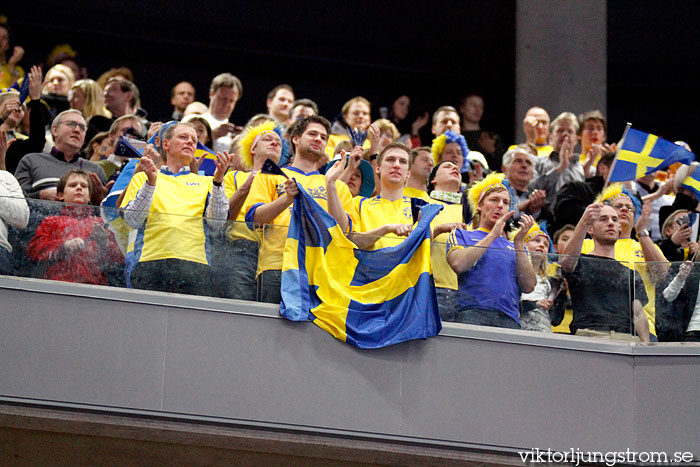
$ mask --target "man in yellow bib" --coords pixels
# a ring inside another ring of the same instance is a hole
[[[299,191],[296,181],[325,209],[330,213],[345,232],[352,230],[355,221],[352,217],[352,196],[347,185],[337,180],[343,170],[338,163],[323,176],[317,170],[318,162],[324,155],[330,129],[330,124],[325,118],[315,115],[299,120],[292,131],[292,147],[296,152],[293,163],[282,170],[288,178],[282,175],[262,173],[257,174],[254,179],[244,207],[246,222],[264,226],[261,235],[261,243],[257,275],[259,300],[268,303],[281,303],[280,288],[283,252],[290,220],[293,200]]]
[[[401,143],[395,143],[388,144],[377,157],[376,171],[379,176],[380,186],[379,194],[371,198],[355,197],[354,202],[355,214],[357,221],[355,232],[350,238],[361,249],[377,249],[397,245],[411,232],[414,223],[411,207],[411,199],[403,195],[403,191],[411,166],[410,149]]]
[[[229,217],[230,225],[224,235],[216,236],[213,244],[216,252],[212,263],[215,273],[215,282],[219,285],[222,297],[253,301],[257,299],[256,271],[258,263],[259,239],[258,231],[245,223],[245,212],[243,208],[249,195],[253,180],[267,159],[279,164],[283,146],[280,126],[273,121],[268,120],[257,125],[247,127],[241,135],[238,143],[240,162],[245,170],[229,171],[225,177],[226,194],[229,201]]]
[[[125,261],[126,282],[135,288],[182,293],[210,294],[211,274],[209,263],[207,231],[211,219],[214,228],[220,227],[229,214],[224,184],[224,177],[232,158],[226,152],[217,154],[216,169],[213,177],[202,176],[190,172],[189,167],[197,145],[197,135],[195,129],[186,124],[177,124],[167,128],[163,134],[162,147],[166,165],[157,170],[155,165],[145,152],[139,163],[142,171],[134,175],[128,187],[122,204],[126,206],[123,215],[127,224],[136,230],[136,236],[129,244]],[[156,157],[155,150],[148,146],[147,152]]]

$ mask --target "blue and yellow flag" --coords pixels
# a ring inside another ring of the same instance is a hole
[[[299,185],[300,193],[295,197],[290,225],[284,253],[281,290],[282,298],[280,313],[289,320],[298,321],[310,320],[337,338],[359,348],[379,348],[412,339],[421,339],[438,335],[441,326],[430,262],[430,223],[443,206],[430,204],[423,207],[420,221],[409,236],[400,245],[371,251],[359,250],[344,234],[333,218]]]
[[[686,177],[683,181],[681,186],[688,189],[692,191],[696,198],[696,199],[700,200],[700,170],[696,168],[690,176]]]
[[[666,168],[677,162],[688,164],[695,160],[695,155],[691,152],[680,146],[651,134],[628,128],[621,146],[617,154],[608,182],[617,182],[633,180]]]
[[[202,144],[198,142],[195,151],[195,158],[199,160],[200,158],[204,158],[201,163],[199,167],[199,173],[203,175],[209,176],[213,176],[216,169],[215,163],[217,159],[216,153],[212,150]]]

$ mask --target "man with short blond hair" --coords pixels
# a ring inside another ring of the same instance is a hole
[[[209,123],[212,130],[213,148],[217,152],[229,149],[233,138],[239,129],[229,121],[232,113],[238,101],[242,96],[242,83],[237,77],[229,73],[221,73],[214,78],[210,84],[209,97],[210,102],[208,111],[202,115]]]
[[[294,92],[291,86],[287,84],[281,84],[272,89],[268,94],[266,103],[267,107],[267,113],[273,117],[281,125],[286,126],[289,122],[290,113],[291,107],[295,100]]]
[[[403,191],[404,196],[411,198],[420,198],[426,200],[430,200],[427,191],[427,186],[428,178],[435,164],[435,162],[431,152],[431,148],[427,146],[422,146],[411,150],[411,167],[406,185]]]
[[[224,177],[232,158],[228,153],[218,153],[213,177],[202,176],[190,172],[189,165],[194,156],[197,143],[197,133],[190,125],[179,123],[168,127],[163,133],[162,144],[166,164],[158,170],[153,160],[159,155],[151,145],[147,145],[139,164],[142,171],[134,175],[127,187],[122,206],[127,206],[122,215],[127,224],[137,231],[136,239],[127,252],[125,273],[129,284],[136,288],[169,292],[206,294],[212,283],[205,228],[201,218],[214,219],[213,226],[219,225],[228,217],[228,204],[225,192]]]
[[[445,131],[450,130],[457,134],[460,134],[460,118],[459,114],[455,108],[451,106],[440,106],[434,113],[432,117],[432,133],[435,137],[442,135]]]
[[[282,256],[290,220],[292,204],[299,191],[297,182],[304,187],[315,200],[332,215],[342,230],[346,232],[352,230],[355,223],[352,196],[347,185],[337,180],[345,168],[338,162],[322,176],[317,169],[319,160],[324,156],[331,124],[323,117],[314,115],[300,120],[292,130],[292,145],[296,150],[293,163],[281,170],[287,176],[265,173],[258,173],[253,181],[245,205],[245,220],[251,225],[265,225],[261,236],[260,257],[257,273],[259,300],[268,303],[280,303],[281,297],[280,287],[281,283]]]
[[[412,230],[414,222],[412,215],[411,199],[403,195],[404,187],[408,178],[411,165],[410,149],[401,143],[394,142],[387,145],[378,156],[375,170],[378,175],[380,184],[378,196],[370,198],[358,197],[354,199],[355,214],[357,221],[355,232],[351,237],[357,246],[363,249],[375,249],[398,244],[398,238],[408,236]]]
[[[189,81],[181,81],[174,86],[171,91],[171,98],[170,102],[173,107],[173,111],[170,119],[180,121],[184,115],[184,111],[190,103],[194,102],[195,98],[195,88]]]
[[[611,206],[595,203],[588,206],[577,225],[561,259],[562,265],[572,298],[573,310],[573,319],[570,325],[571,330],[575,335],[620,340],[649,342],[650,338],[648,321],[643,309],[648,300],[644,285],[639,273],[618,262],[615,257],[615,245],[620,237],[621,229],[617,211]],[[581,254],[586,233],[592,236],[594,247],[588,254]]]

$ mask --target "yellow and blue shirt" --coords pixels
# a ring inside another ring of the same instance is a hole
[[[471,309],[503,312],[519,324],[520,289],[517,280],[517,268],[514,244],[503,237],[499,237],[492,242],[490,247],[484,249],[483,255],[470,269],[458,275],[459,286],[457,294],[458,310]],[[474,246],[481,240],[488,235],[489,231],[479,229],[471,231],[458,229],[449,234],[447,248],[448,256],[451,251]]]
[[[292,204],[273,220],[272,224],[265,227],[260,237],[260,251],[257,275],[266,270],[281,270],[285,242],[291,217]],[[285,194],[284,185],[285,177],[279,175],[259,173],[253,182],[248,197],[244,206],[245,216],[245,221],[252,225],[255,211],[260,206],[271,202]],[[294,178],[327,212],[328,208],[326,188],[326,177],[317,171],[306,173],[294,167],[289,167],[281,169],[288,177]],[[335,185],[343,208],[350,218],[350,231],[356,223],[351,194],[346,184],[339,181]]]
[[[259,238],[258,233],[245,224],[245,202],[238,215],[228,231],[228,236],[231,240],[242,239],[258,242]],[[226,198],[230,199],[232,195],[236,192],[241,185],[247,181],[248,177],[256,175],[252,173],[241,171],[230,171],[225,175],[224,179]]]
[[[127,249],[127,267],[131,269],[139,262],[166,259],[177,259],[208,264],[208,247],[204,214],[209,200],[213,178],[187,172],[182,172],[175,174],[161,170],[158,174],[157,182],[146,222],[130,240]],[[133,177],[127,188],[122,205],[126,206],[134,198],[146,181],[146,173],[140,172]]]
[[[433,201],[425,190],[421,190],[411,187],[404,187],[403,192],[403,196],[411,198],[418,198],[428,202],[433,202]]]
[[[431,248],[431,260],[434,280],[436,287],[458,290],[458,280],[457,275],[447,262],[447,250],[446,245],[448,242],[450,233],[445,232],[432,239],[433,245]],[[451,223],[461,223],[463,217],[461,204],[449,204],[433,199],[429,199],[432,204],[442,204],[444,207],[431,223],[431,228],[434,229],[437,225]]]
[[[354,197],[355,216],[358,220],[354,232],[363,233],[381,227],[388,224],[404,224],[413,225],[413,221],[410,198],[405,196],[395,201],[390,201],[378,195],[371,198]],[[375,250],[381,248],[395,246],[402,242],[405,238],[392,233],[378,239],[371,249]]]

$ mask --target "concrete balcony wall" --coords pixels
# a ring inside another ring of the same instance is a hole
[[[426,341],[414,341],[375,351],[359,350],[337,341],[311,323],[291,323],[279,317],[273,305],[127,290],[0,276],[0,398],[6,402],[39,404],[48,407],[70,407],[128,416],[164,416],[172,419],[365,438],[385,442],[417,443],[426,446],[509,454],[525,449],[614,451],[631,450],[691,451],[700,457],[696,434],[700,408],[695,395],[700,367],[700,346],[676,344],[650,346],[610,343],[589,339],[446,324],[440,336]]]

